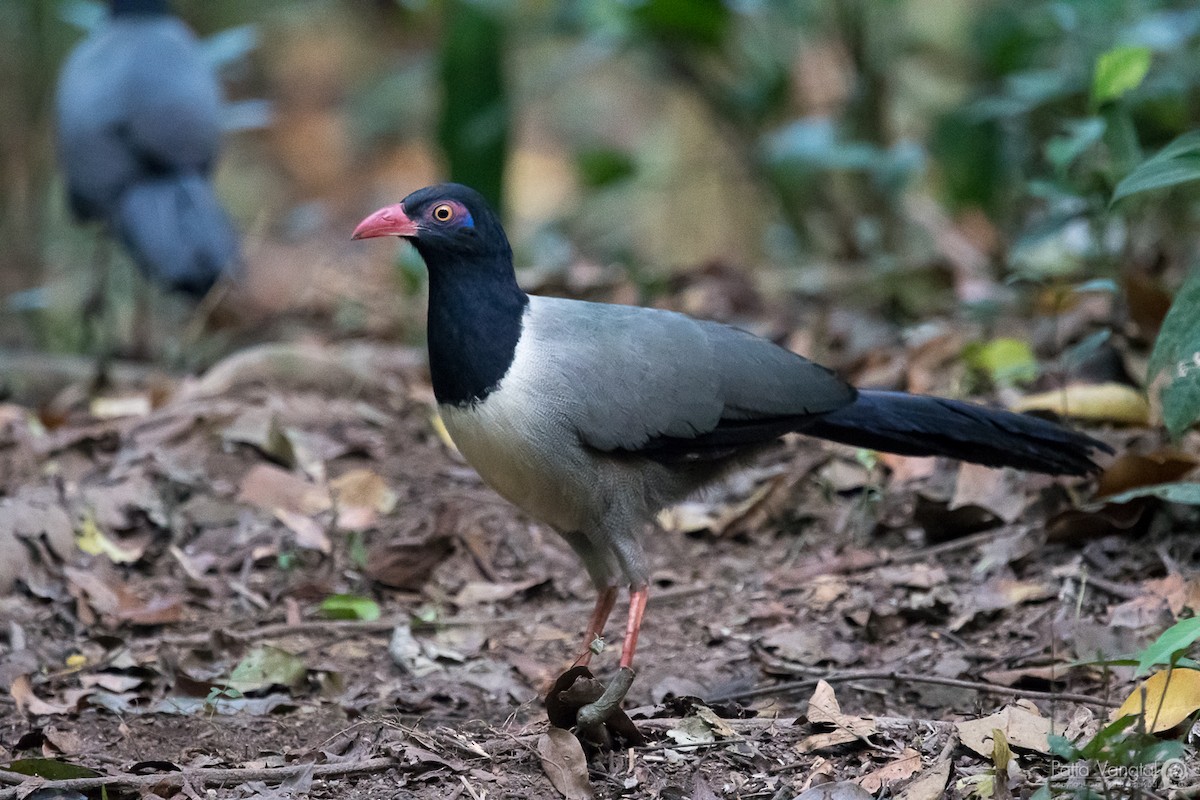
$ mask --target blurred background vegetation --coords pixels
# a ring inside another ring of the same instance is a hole
[[[1193,265],[1197,244],[1200,106],[1200,8],[1185,0],[180,0],[173,7],[209,44],[231,100],[229,135],[217,185],[246,235],[246,281],[229,297],[237,322],[199,336],[174,336],[169,361],[194,368],[244,340],[296,335],[420,337],[422,269],[410,251],[348,243],[348,233],[363,214],[446,177],[476,186],[503,208],[526,283],[580,294],[622,283],[614,298],[649,303],[690,274],[736,272],[770,300],[871,307],[902,324],[938,315],[964,315],[984,324],[1017,306],[1058,308],[1078,292],[1110,294],[1118,310],[1101,331],[1083,331],[1059,345],[1096,349],[1116,334],[1139,382],[1168,304]],[[71,224],[54,164],[51,101],[57,68],[68,49],[103,16],[104,5],[84,0],[6,0],[0,7],[0,291],[5,300],[0,346],[17,351],[72,352],[82,347],[78,306],[87,290],[92,234]],[[1191,307],[1172,315],[1153,363],[1174,381],[1200,346]],[[1177,429],[1200,411],[1200,391],[1189,377],[1174,421]],[[129,268],[113,290],[127,319],[136,283]],[[159,296],[156,311],[177,326],[179,309]],[[722,307],[691,310],[736,317],[735,296]]]

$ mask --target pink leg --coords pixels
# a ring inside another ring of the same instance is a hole
[[[619,664],[623,668],[631,668],[638,637],[648,599],[648,588],[643,586],[639,588],[631,587],[629,612],[624,643]]]
[[[594,654],[592,644],[595,639],[602,636],[605,625],[617,599],[618,588],[610,586],[599,591],[585,634],[582,651],[572,666],[587,666]]]

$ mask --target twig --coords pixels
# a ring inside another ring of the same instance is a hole
[[[273,623],[247,630],[225,630],[224,634],[239,640],[267,639],[285,636],[331,634],[389,634],[398,624],[408,623],[416,630],[462,627],[491,627],[528,621],[531,615],[511,615],[495,617],[455,617],[426,622],[412,619],[408,614],[399,614],[384,619],[372,621],[334,620],[309,620],[298,623]],[[653,607],[712,591],[712,587],[695,585],[677,587],[649,595],[649,606]],[[200,645],[209,641],[211,632],[175,636],[159,636],[157,640],[174,645]],[[583,612],[591,608],[592,602],[571,603],[564,610],[569,613]]]
[[[28,787],[40,790],[79,791],[116,786],[130,787],[179,786],[186,782],[207,785],[238,785],[253,781],[278,783],[310,770],[313,777],[322,776],[364,774],[402,766],[395,758],[380,757],[349,763],[298,764],[274,768],[241,769],[237,768],[197,768],[178,771],[143,775],[121,774],[59,780],[46,780],[7,771],[0,771],[0,782],[18,785],[0,791],[0,800],[15,800],[28,792]]]
[[[814,688],[820,679],[830,683],[871,680],[888,680],[896,682],[933,684],[973,690],[993,694],[1007,695],[1032,699],[1066,701],[1107,708],[1115,707],[1117,704],[1087,695],[1068,693],[1027,690],[983,682],[929,675],[904,673],[887,670],[860,670],[835,673],[734,693],[709,699],[709,703],[719,703],[808,690]]]

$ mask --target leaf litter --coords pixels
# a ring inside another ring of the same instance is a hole
[[[575,737],[547,727],[540,701],[547,678],[571,658],[592,593],[573,556],[554,536],[493,496],[449,446],[430,414],[428,381],[419,357],[395,347],[308,344],[267,346],[238,353],[163,402],[121,393],[121,402],[78,413],[49,434],[29,426],[27,413],[9,413],[8,489],[0,502],[0,557],[12,588],[0,602],[0,672],[9,687],[2,746],[13,759],[41,752],[52,720],[55,755],[106,774],[123,774],[140,762],[187,766],[200,785],[238,785],[256,797],[286,790],[370,797],[382,787],[419,796],[662,797],[682,786],[699,797],[882,791],[916,799],[956,791],[993,766],[998,730],[1028,784],[1052,772],[1045,737],[1050,730],[1092,736],[1098,723],[1077,718],[1087,707],[1044,697],[1086,695],[1114,707],[1124,697],[1161,698],[1161,725],[1194,708],[1190,674],[1161,692],[1153,675],[1139,692],[1130,667],[1104,669],[1075,662],[1127,654],[1200,605],[1190,540],[1174,535],[1195,521],[1190,508],[1145,498],[1135,518],[1079,504],[1073,484],[935,460],[878,456],[794,437],[711,493],[668,512],[665,532],[648,540],[657,570],[629,713],[651,740],[627,752],[578,751]],[[917,388],[937,392],[970,333],[947,327],[910,348],[878,335],[844,354],[843,372],[889,371]],[[1146,431],[1126,427],[1109,438],[1137,455],[1116,459],[1100,481],[1107,496],[1185,479],[1196,465],[1194,440],[1171,449]],[[1066,395],[1089,415],[1108,389]],[[684,709],[670,686],[710,701]],[[1122,398],[1106,417],[1136,422]],[[601,678],[613,668],[611,646],[596,660]],[[863,677],[832,685],[849,667]]]

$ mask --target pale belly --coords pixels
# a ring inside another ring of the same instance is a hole
[[[548,436],[549,431],[533,429],[533,421],[519,413],[513,415],[494,394],[484,402],[469,409],[445,406],[439,408],[446,429],[462,454],[488,485],[503,497],[536,518],[561,531],[578,531],[583,523],[585,498],[571,488],[579,482],[562,478],[570,468],[555,462],[555,447],[533,445],[533,435]]]

